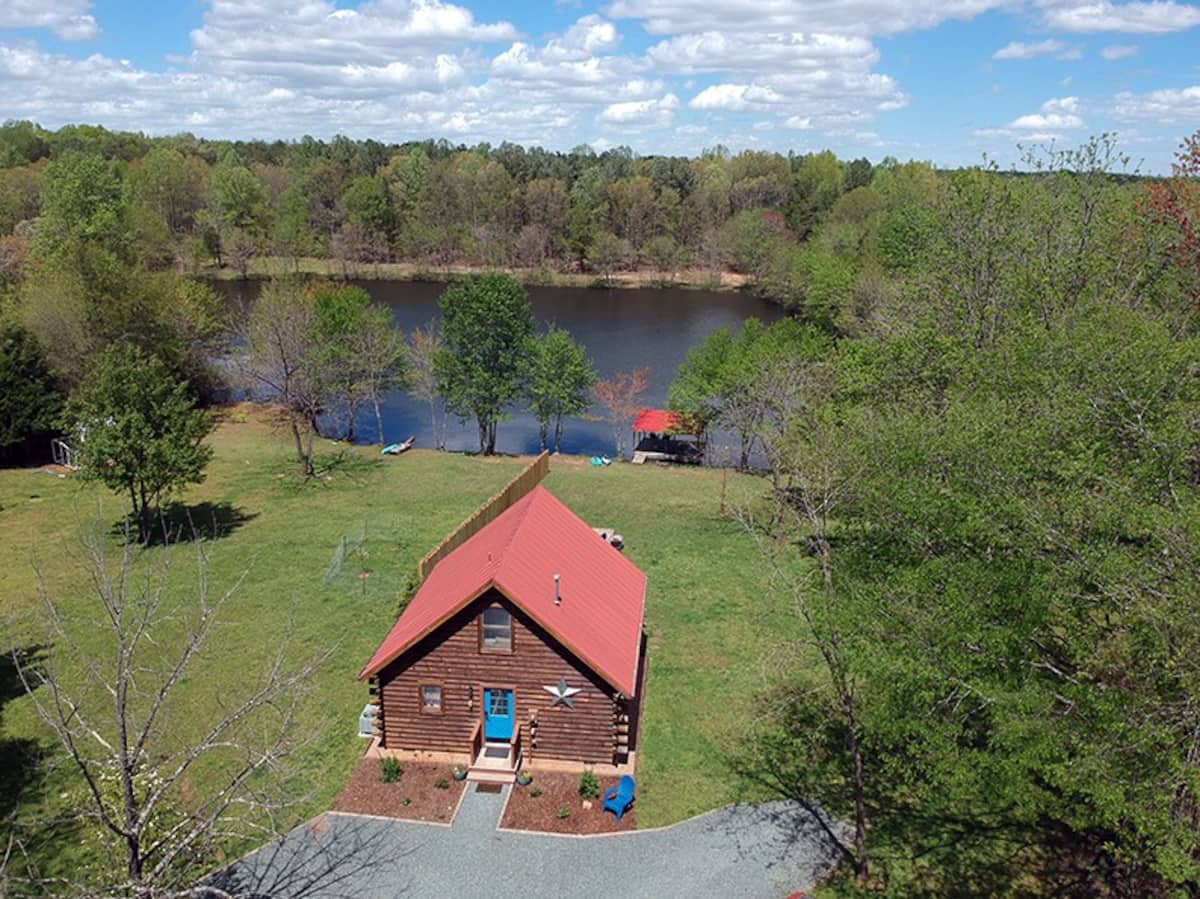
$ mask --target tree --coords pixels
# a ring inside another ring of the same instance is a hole
[[[632,371],[616,372],[611,379],[598,379],[593,388],[593,398],[605,411],[605,418],[613,429],[615,453],[618,458],[624,458],[625,434],[629,431],[633,419],[640,407],[638,398],[648,389],[650,370],[649,365]]]
[[[450,286],[439,298],[442,320],[440,331],[442,346],[434,358],[441,393],[448,409],[464,421],[474,417],[478,427],[480,452],[488,456],[495,452],[497,423],[520,394],[528,363],[529,342],[535,328],[533,312],[523,287],[511,277],[493,274],[463,280]]]
[[[609,283],[615,271],[625,267],[630,263],[633,251],[628,241],[618,237],[606,231],[596,233],[587,252],[587,261],[589,266],[601,274],[602,279],[605,284]]]
[[[197,542],[197,583],[182,593],[169,575],[168,554],[146,560],[128,540],[116,560],[96,537],[85,540],[86,565],[93,588],[89,601],[97,607],[100,633],[86,635],[42,585],[42,608],[51,654],[35,661],[16,653],[12,658],[24,687],[83,789],[77,810],[103,848],[104,865],[87,881],[82,874],[66,885],[72,894],[157,899],[202,895],[231,895],[209,879],[223,849],[243,841],[277,837],[275,821],[298,798],[288,794],[286,763],[303,738],[295,723],[314,670],[330,656],[328,651],[303,660],[292,659],[294,624],[268,653],[265,667],[207,713],[188,700],[188,680],[202,676],[225,610],[241,581],[217,596],[210,586],[206,550]],[[321,884],[327,891],[337,875],[318,866],[301,873],[298,865],[287,866],[298,894],[310,894],[304,884]]]
[[[526,377],[526,387],[532,411],[539,424],[540,449],[547,450],[550,427],[553,423],[553,453],[560,450],[564,417],[580,415],[589,407],[591,389],[596,381],[596,374],[583,346],[577,343],[568,332],[551,325],[545,334],[533,342],[530,352],[529,371]]]
[[[796,171],[787,208],[788,225],[800,239],[806,238],[813,230],[824,213],[831,209],[843,190],[843,174],[841,164],[831,151],[823,151],[803,158]]]
[[[71,152],[47,164],[42,180],[42,209],[34,235],[33,246],[35,255],[50,264],[87,275],[93,269],[117,266],[127,260],[130,237],[120,178],[116,168],[98,155]]]
[[[365,397],[372,404],[377,428],[376,439],[381,444],[386,444],[381,409],[382,400],[388,391],[408,388],[412,380],[412,370],[409,363],[404,335],[394,327],[390,308],[373,305],[362,317],[358,327],[350,336],[351,351],[357,360],[361,375],[361,388]]]
[[[362,359],[356,353],[355,338],[364,327],[371,305],[370,295],[360,287],[321,287],[312,293],[315,333],[305,364],[309,379],[319,384],[320,395],[328,399],[331,411],[342,419],[344,439],[354,442],[356,419],[359,408],[367,400],[365,372]]]
[[[63,416],[64,427],[77,438],[82,476],[99,481],[112,490],[129,494],[133,517],[144,540],[149,538],[152,513],[160,512],[163,499],[188,484],[200,484],[213,451],[203,441],[215,426],[211,415],[196,408],[187,383],[173,375],[165,363],[131,345],[118,343],[105,350],[78,390],[69,398]]]
[[[41,348],[35,339],[24,329],[12,324],[0,324],[0,452],[37,434],[50,431],[56,423],[61,410],[62,398],[56,379],[51,372]]]
[[[365,176],[354,180],[347,189],[344,201],[350,221],[363,227],[369,239],[383,246],[389,246],[395,226],[395,219],[390,196],[385,180],[381,177]]]
[[[415,328],[409,338],[407,345],[408,359],[411,365],[411,377],[409,391],[413,396],[428,403],[431,417],[431,428],[435,449],[445,450],[445,410],[439,411],[441,392],[437,364],[437,359],[442,347],[436,321],[431,321],[423,328]]]
[[[320,381],[314,377],[312,362],[316,340],[316,315],[311,296],[298,280],[275,280],[265,285],[256,300],[248,321],[246,338],[247,350],[243,360],[244,371],[252,387],[285,408],[302,475],[306,478],[313,475],[312,450],[316,419],[324,405]]]
[[[1172,231],[1169,252],[1180,269],[1187,273],[1192,300],[1200,299],[1200,179],[1200,129],[1182,141],[1172,168],[1173,178],[1148,185],[1145,205],[1152,218],[1169,226]]]

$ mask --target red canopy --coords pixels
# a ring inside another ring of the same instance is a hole
[[[635,418],[633,425],[633,430],[638,432],[653,433],[686,433],[697,434],[703,431],[703,424],[697,420],[669,410],[653,409],[640,409]]]

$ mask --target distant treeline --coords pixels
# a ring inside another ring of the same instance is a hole
[[[155,138],[80,124],[49,131],[29,122],[9,122],[0,128],[0,267],[9,274],[20,267],[39,219],[67,183],[89,182],[93,202],[105,206],[103,227],[122,258],[145,268],[193,273],[217,266],[247,273],[255,256],[330,259],[347,266],[396,261],[437,268],[467,266],[593,273],[606,279],[621,270],[659,271],[666,282],[684,268],[708,273],[739,272],[757,291],[790,307],[799,308],[810,294],[827,307],[830,286],[909,266],[920,253],[939,185],[947,177],[924,162],[840,160],[830,151],[801,155],[747,151],[734,155],[719,146],[696,157],[637,156],[625,146],[597,153],[585,145],[565,153],[510,144],[467,146],[437,140],[391,144],[373,140],[209,141],[188,134]],[[811,241],[823,223],[824,240]]]

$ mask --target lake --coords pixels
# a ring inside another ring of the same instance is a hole
[[[531,287],[527,292],[541,328],[552,322],[567,330],[586,347],[600,378],[650,365],[650,382],[641,404],[653,407],[665,405],[669,386],[688,350],[717,328],[738,325],[749,316],[770,323],[784,316],[779,307],[745,294],[672,288],[607,290],[591,288]],[[438,316],[437,302],[445,283],[371,280],[355,282],[392,310],[394,325],[408,333]],[[384,407],[384,435],[389,442],[416,436],[416,446],[433,446],[428,406],[402,392],[391,392]],[[576,454],[613,454],[614,442],[610,424],[573,418],[564,427],[562,452]],[[529,453],[538,451],[538,423],[524,411],[515,410],[498,427],[497,451],[508,453]],[[447,429],[447,449],[470,452],[479,449],[475,422],[460,424],[451,416]],[[214,287],[231,299],[254,297],[260,284],[253,282],[214,282]],[[378,443],[372,411],[363,409],[356,426],[361,441]]]

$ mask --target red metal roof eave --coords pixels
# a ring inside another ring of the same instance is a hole
[[[377,673],[446,621],[467,607],[489,589],[495,589],[533,620],[555,639],[573,652],[612,687],[629,697],[635,696],[637,687],[637,670],[641,652],[635,654],[634,667],[627,684],[623,683],[582,652],[571,642],[561,636],[495,580],[491,580],[431,625],[423,629],[397,648],[381,658],[380,654],[387,642],[387,638],[364,668],[360,672],[357,678],[361,681]],[[639,647],[644,626],[644,608],[646,592],[646,581],[643,577],[642,598],[642,610],[638,623],[637,636]]]

